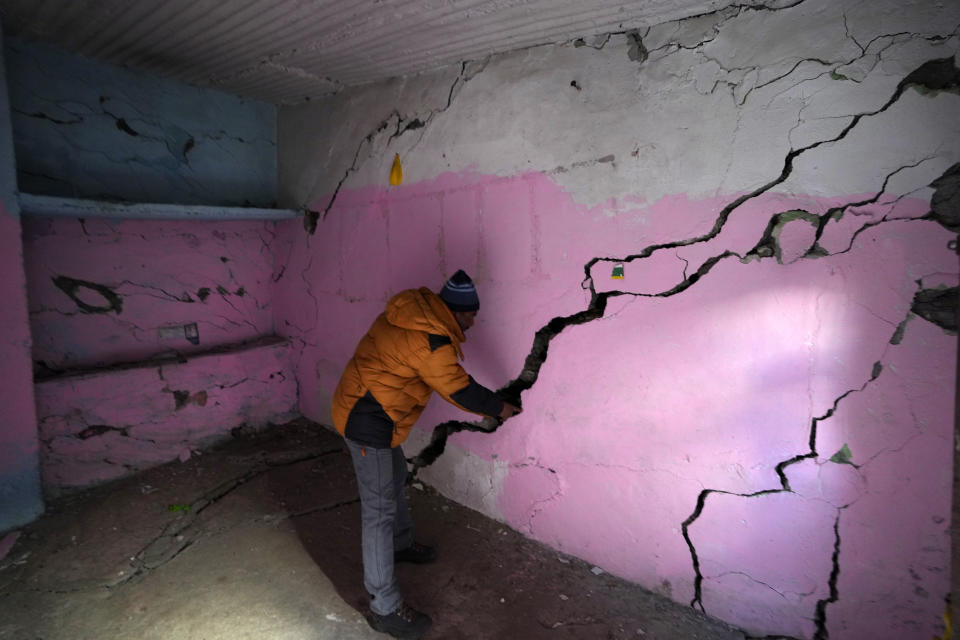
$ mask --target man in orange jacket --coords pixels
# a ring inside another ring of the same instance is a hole
[[[399,638],[419,638],[431,624],[430,617],[404,604],[394,573],[394,562],[428,563],[437,557],[433,549],[413,541],[411,519],[403,491],[408,468],[401,446],[434,390],[454,405],[477,414],[507,418],[519,412],[519,408],[500,399],[495,393],[474,381],[459,364],[466,330],[472,326],[480,304],[474,284],[466,273],[459,269],[445,284],[439,295],[424,287],[400,292],[389,300],[384,311],[361,340],[335,391],[331,412],[335,428],[344,436],[352,457],[361,500],[362,544],[365,587],[372,597],[367,620],[374,629]]]

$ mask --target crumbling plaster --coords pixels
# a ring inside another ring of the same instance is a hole
[[[466,367],[483,383],[521,397],[525,411],[491,433],[454,433],[437,463],[417,473],[443,491],[546,542],[764,636],[799,638],[928,637],[941,631],[949,574],[949,523],[955,334],[913,313],[917,292],[957,286],[954,234],[929,214],[935,183],[960,161],[957,37],[960,7],[933,3],[803,2],[772,9],[735,8],[585,45],[538,47],[412,78],[348,90],[322,103],[280,110],[281,190],[285,206],[306,205],[316,213],[306,224],[278,223],[275,325],[300,347],[301,408],[308,417],[325,420],[329,395],[356,341],[390,294],[409,286],[436,286],[458,266],[476,276],[482,311],[466,345]],[[408,444],[409,457],[427,443],[431,426],[463,415],[433,402]],[[385,181],[395,152],[404,162],[405,186],[390,189]],[[452,430],[491,430],[495,425],[464,423]],[[610,279],[616,264],[624,265],[624,280]]]

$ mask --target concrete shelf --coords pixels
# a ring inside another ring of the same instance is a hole
[[[272,220],[296,218],[302,215],[302,211],[289,209],[148,203],[123,203],[93,200],[47,196],[21,193],[19,199],[21,214],[25,216],[46,216],[80,218],[156,219],[189,220]]]

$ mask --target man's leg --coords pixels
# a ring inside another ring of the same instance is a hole
[[[362,445],[350,440],[345,440],[352,456],[361,502],[362,550],[364,573],[364,585],[373,598],[370,607],[373,612],[382,616],[390,615],[401,604],[402,599],[394,572],[394,535],[397,506],[394,463],[395,453],[389,448],[374,448]]]
[[[408,472],[406,459],[400,445],[392,449],[393,457],[393,481],[395,508],[395,512],[393,532],[394,550],[397,551],[409,548],[413,542],[412,529],[412,521],[404,491]]]
[[[396,510],[396,515],[394,521],[394,562],[409,562],[417,564],[424,564],[433,562],[437,557],[434,548],[414,542],[412,521],[404,491],[407,474],[407,463],[401,447],[397,446],[393,449],[394,455],[394,482]]]

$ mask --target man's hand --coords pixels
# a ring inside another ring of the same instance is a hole
[[[514,405],[507,402],[504,402],[503,408],[499,415],[500,420],[505,420],[521,412],[521,409]]]

